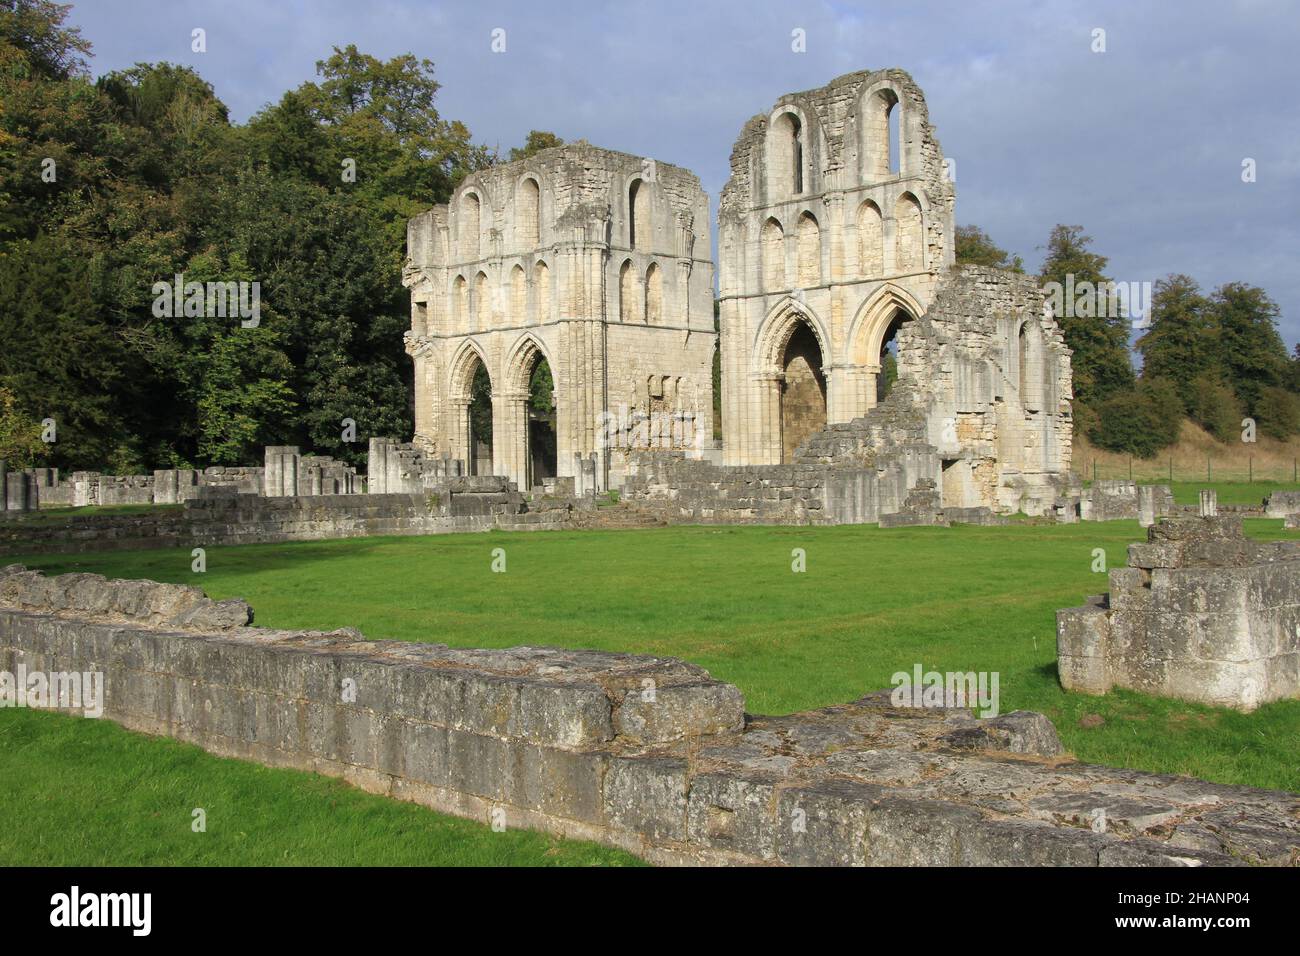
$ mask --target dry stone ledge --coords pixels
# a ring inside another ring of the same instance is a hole
[[[1063,688],[1100,695],[1115,687],[1250,711],[1269,701],[1300,697],[1300,545],[1290,541],[1262,543],[1244,537],[1240,515],[1170,517],[1148,529],[1148,542],[1129,546],[1128,567],[1109,571],[1110,594],[1092,598],[1085,606],[1057,612],[1058,667]]]
[[[0,571],[0,671],[102,671],[104,716],[135,730],[188,740],[213,753],[340,777],[361,788],[466,817],[537,829],[622,847],[657,863],[797,865],[1295,865],[1300,863],[1300,796],[1078,764],[1063,753],[1053,726],[1041,713],[1016,712],[981,721],[968,710],[895,708],[886,690],[837,707],[778,717],[747,716],[738,689],[676,659],[548,647],[465,649],[411,642],[366,640],[357,630],[289,631],[251,627],[252,612],[242,601],[213,602],[195,588],[79,574],[50,577],[12,565]]]

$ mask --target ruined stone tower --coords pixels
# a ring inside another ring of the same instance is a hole
[[[412,219],[408,228],[408,264],[403,281],[412,292],[412,324],[405,341],[415,364],[415,443],[428,454],[463,460],[470,472],[503,474],[525,489],[548,477],[575,475],[575,456],[597,456],[601,487],[621,449],[657,443],[662,447],[685,447],[712,433],[713,281],[707,199],[694,175],[678,167],[578,142],[469,175],[449,202]],[[555,386],[550,401],[538,392],[537,367],[545,362]]]

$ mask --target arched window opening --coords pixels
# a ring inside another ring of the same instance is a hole
[[[490,326],[491,319],[490,294],[486,273],[479,272],[475,278],[474,294],[475,331],[486,331]]]
[[[805,190],[805,135],[800,119],[794,112],[783,112],[774,122],[769,147],[769,191],[772,199],[777,200],[802,194]]]
[[[652,263],[647,270],[645,287],[645,320],[648,325],[658,325],[663,323],[663,303],[662,272],[656,263]]]
[[[861,278],[876,278],[884,275],[884,253],[883,222],[880,210],[873,201],[867,200],[859,208],[857,222],[858,230],[859,274]]]
[[[906,322],[910,321],[910,316],[900,308],[895,313],[883,337],[878,362],[880,369],[877,375],[876,386],[876,403],[882,402],[892,389],[898,377],[899,369],[899,354],[898,343],[899,333]]]
[[[525,273],[521,265],[515,265],[511,271],[510,292],[510,313],[506,325],[521,326],[526,324],[527,312],[527,289]]]
[[[629,247],[633,249],[648,249],[652,240],[650,216],[650,200],[648,188],[640,178],[633,181],[629,188],[628,214],[629,230]]]
[[[783,379],[781,395],[782,462],[793,461],[796,450],[813,434],[826,426],[827,416],[826,385],[822,368],[823,358],[815,333],[806,322],[800,321],[787,343],[782,360]]]
[[[461,206],[461,241],[462,259],[469,261],[479,259],[480,228],[481,218],[481,205],[478,195],[472,192],[467,192],[462,195]]]
[[[889,178],[892,171],[898,171],[896,147],[900,144],[900,137],[897,131],[901,124],[897,95],[891,89],[883,89],[870,94],[864,103],[861,111],[863,174],[868,181],[879,181]]]
[[[804,213],[799,220],[797,230],[797,273],[799,286],[806,289],[821,284],[821,255],[820,234],[817,220],[809,213]]]
[[[923,243],[923,220],[921,207],[915,197],[909,193],[904,193],[899,199],[895,207],[896,249],[895,266],[897,272],[904,273],[920,271],[924,269]]]
[[[516,207],[516,226],[519,245],[525,250],[530,250],[538,246],[540,229],[540,190],[536,179],[527,178],[520,184]]]
[[[535,316],[537,325],[550,321],[552,308],[551,301],[551,286],[548,266],[540,261],[535,264],[533,272],[535,304]]]
[[[764,224],[761,235],[762,257],[762,288],[769,293],[785,289],[785,264],[784,233],[780,224],[775,218],[769,218]]]
[[[469,318],[468,285],[464,277],[458,275],[453,283],[452,298],[452,308],[454,328],[459,331],[465,329]]]
[[[619,273],[619,320],[624,323],[633,323],[641,321],[640,313],[641,303],[636,272],[630,259],[623,263]]]

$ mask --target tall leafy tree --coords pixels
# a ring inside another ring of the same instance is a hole
[[[1287,352],[1277,328],[1279,308],[1261,288],[1238,282],[1232,282],[1219,287],[1211,296],[1210,307],[1217,337],[1225,379],[1250,414],[1255,414],[1264,389],[1282,384],[1287,370]]]
[[[1217,377],[1220,373],[1219,353],[1207,299],[1190,276],[1175,274],[1156,281],[1151,305],[1150,327],[1136,342],[1136,347],[1143,358],[1143,378],[1155,377],[1167,379],[1174,383],[1185,410],[1192,407],[1196,380],[1207,374]]]
[[[1072,362],[1075,397],[1083,403],[1096,404],[1133,386],[1135,377],[1128,350],[1129,322],[1120,303],[1106,290],[1110,282],[1105,272],[1108,259],[1090,250],[1091,240],[1078,225],[1057,225],[1051,232],[1040,276],[1044,284],[1057,282],[1061,290],[1074,289],[1075,294],[1057,317],[1067,345],[1073,350]],[[1092,295],[1082,295],[1080,289],[1093,289]]]

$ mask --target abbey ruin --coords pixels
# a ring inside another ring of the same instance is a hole
[[[633,421],[654,421],[661,429],[655,438],[683,448],[694,434],[712,434],[713,264],[709,256],[708,201],[695,175],[676,167],[579,143],[547,150],[532,157],[472,175],[459,186],[448,206],[437,206],[409,223],[407,285],[412,289],[412,327],[406,345],[415,362],[416,446],[465,462],[468,473],[503,474],[525,489],[546,478],[573,474],[573,456],[596,453],[604,473],[610,450],[636,443],[628,433]],[[486,375],[491,391],[479,422],[490,423],[490,436],[474,433],[474,375]],[[534,395],[534,375],[543,364],[550,370],[554,396]],[[552,421],[538,405],[555,408]]]
[[[719,212],[719,319],[715,335],[708,202],[695,175],[666,163],[573,143],[468,176],[450,200],[410,221],[405,283],[411,290],[412,320],[406,346],[415,363],[415,433],[392,491],[416,491],[433,476],[495,474],[529,490],[550,479],[571,479],[579,493],[626,488],[649,499],[674,494],[688,483],[722,499],[748,467],[769,467],[761,482],[791,501],[809,486],[826,514],[847,486],[856,503],[831,520],[872,520],[913,509],[1078,514],[1078,489],[1069,479],[1071,436],[1070,352],[1033,279],[1019,274],[954,264],[954,189],[921,92],[905,71],[848,73],[820,89],[787,95],[745,124],[733,151]],[[717,348],[721,373],[721,442],[714,440],[712,362]],[[679,465],[698,462],[685,478]]]

